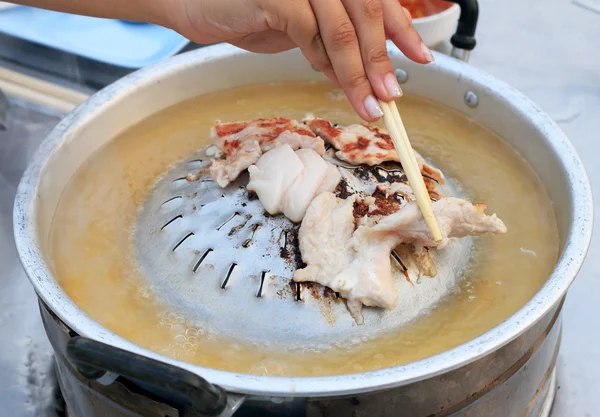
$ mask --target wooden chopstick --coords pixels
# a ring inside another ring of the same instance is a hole
[[[384,121],[392,139],[395,148],[408,180],[409,184],[413,190],[419,207],[427,225],[429,228],[435,242],[438,244],[442,242],[443,238],[433,211],[430,198],[413,150],[395,102],[388,103],[379,101],[384,113]]]

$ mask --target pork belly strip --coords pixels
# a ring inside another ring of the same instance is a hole
[[[296,223],[302,220],[308,207],[316,195],[326,191],[330,192],[334,190],[341,179],[341,175],[336,167],[323,159],[318,153],[311,149],[300,149],[294,152],[288,144],[284,144],[263,154],[256,164],[248,168],[250,179],[247,189],[256,193],[261,203],[267,212],[272,215],[283,213],[287,218]]]
[[[400,162],[389,133],[385,129],[375,126],[369,126],[357,124],[346,126],[333,125],[325,119],[314,118],[303,121],[314,133],[322,138],[337,150],[336,155],[339,159],[355,165],[364,164],[372,166],[389,161]],[[442,172],[428,164],[421,155],[415,151],[416,159],[422,174],[435,180],[440,184],[444,184],[444,177]]]
[[[224,159],[213,159],[210,169],[211,176],[221,187],[225,187],[237,178],[239,174],[258,161],[262,154],[282,144],[288,144],[294,150],[302,148],[312,149],[320,155],[325,153],[324,140],[318,137],[306,126],[297,121],[283,118],[272,118],[270,119],[259,119],[251,121],[224,123],[216,121],[211,130],[211,138],[216,147],[224,153]]]

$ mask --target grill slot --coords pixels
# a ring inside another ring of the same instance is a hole
[[[191,232],[184,237],[174,246],[172,250],[173,252],[177,250],[186,240],[195,235],[193,234],[195,233]]]
[[[235,218],[235,217],[240,215],[240,213],[239,212],[235,212],[226,220],[219,226],[218,226],[216,230],[219,231],[228,223]],[[224,197],[224,195],[221,196]]]
[[[214,249],[207,249],[199,259],[193,268],[193,272],[196,273],[198,269],[206,258],[213,250]]]
[[[255,224],[251,226],[251,236],[247,239],[246,239],[242,245],[243,248],[247,248],[251,245],[254,238],[256,232],[260,227],[262,225],[258,224]]]
[[[268,271],[263,271],[262,273],[261,271],[260,281],[260,285],[258,290],[255,297],[262,298],[265,280],[267,272]]]
[[[394,251],[392,251],[391,254],[392,258],[394,259],[403,270],[403,271],[407,271],[408,269],[404,264],[398,254]]]
[[[183,196],[179,195],[177,195],[165,201],[161,206],[162,209],[166,211],[170,211],[177,207],[181,205]]]
[[[203,164],[204,166],[206,162],[201,159],[195,159],[187,162],[187,168],[192,170],[194,169],[198,169],[202,168]]]
[[[221,285],[221,289],[226,289],[227,285],[232,274],[234,270],[237,265],[236,263],[233,263],[229,268],[227,272],[226,276]]]
[[[185,187],[190,184],[190,181],[186,178],[188,177],[179,177],[181,178],[177,178],[172,182],[171,186],[172,190],[179,190]]]
[[[176,216],[170,220],[161,227],[161,230],[163,230],[173,223],[174,222],[179,219],[181,219],[183,218],[183,214],[182,216],[181,214]]]

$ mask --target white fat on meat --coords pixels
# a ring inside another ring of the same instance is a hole
[[[257,162],[256,165],[251,165],[248,169],[250,180],[247,186],[248,191],[252,191],[256,193],[261,203],[267,212],[273,215],[281,212],[281,203],[287,190],[302,173],[304,169],[304,165],[300,159],[289,145],[285,144],[265,153]]]
[[[282,213],[294,222],[299,222],[303,219],[307,209],[316,195],[320,193],[333,191],[339,182],[341,177],[338,169],[324,160],[318,153],[311,149],[301,149],[295,152],[287,143],[265,153],[256,164],[248,168],[250,179],[247,189],[255,192],[267,212],[272,215]]]
[[[304,120],[305,124],[317,135],[337,149],[336,155],[339,159],[355,165],[364,164],[372,166],[388,161],[400,162],[390,136],[386,130],[377,126],[355,125],[344,126],[334,125],[325,119],[313,118]],[[444,184],[444,177],[442,172],[436,168],[429,165],[421,155],[414,151],[417,162],[422,173],[430,177],[441,184]]]
[[[395,213],[382,217],[378,223],[372,226],[360,226],[355,229],[354,204],[359,197],[354,195],[345,200],[340,200],[331,193],[321,193],[309,206],[299,232],[299,241],[302,258],[307,266],[296,271],[293,279],[297,282],[316,282],[337,292],[348,301],[348,309],[358,324],[363,324],[362,305],[390,309],[397,307],[398,293],[392,278],[390,255],[394,248],[402,244],[412,244],[420,246],[436,246],[416,203],[408,203]],[[465,200],[454,198],[445,198],[433,203],[432,207],[444,238],[442,246],[448,245],[449,238],[481,235],[485,233],[506,233],[506,226],[494,215],[489,216],[484,213],[482,205],[473,205]]]
[[[341,182],[342,176],[337,166],[327,162],[327,170],[326,175],[323,181],[317,190],[314,196],[316,196],[324,192],[331,192],[336,189],[337,185]]]
[[[302,163],[304,168],[302,172],[286,191],[281,202],[281,212],[287,217],[294,222],[299,222],[303,219],[307,209],[315,196],[325,191],[333,191],[341,179],[341,175],[336,167],[328,163],[319,155],[311,149],[300,149],[295,153]]]
[[[283,144],[287,144],[294,150],[304,148],[313,150],[321,156],[325,153],[324,141],[304,125],[295,120],[280,118],[273,118],[269,119],[260,119],[244,122],[223,123],[217,120],[211,130],[211,138],[214,144],[225,158],[223,159],[213,159],[210,169],[211,176],[221,187],[225,187],[234,180],[246,169],[251,165],[256,163],[263,153],[267,152]]]

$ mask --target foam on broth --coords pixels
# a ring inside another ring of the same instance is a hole
[[[248,345],[239,340],[226,340],[204,332],[198,323],[190,323],[176,311],[167,311],[146,286],[135,266],[130,238],[139,208],[158,179],[174,164],[209,144],[209,130],[214,120],[230,121],[279,116],[299,119],[310,113],[343,124],[360,122],[348,103],[327,83],[298,82],[245,87],[203,96],[170,108],[143,121],[117,138],[84,163],[63,194],[54,221],[51,234],[51,253],[58,281],[72,299],[93,318],[116,333],[138,344],[158,352],[201,365],[244,373],[280,375],[330,375],[365,371],[402,364],[429,356],[459,345],[493,328],[522,307],[541,287],[553,269],[558,257],[558,230],[551,202],[539,178],[523,159],[493,133],[452,110],[414,97],[403,97],[398,103],[413,145],[460,185],[472,202],[486,202],[488,213],[496,212],[508,226],[509,234],[478,238],[472,263],[460,287],[428,314],[393,334],[344,349],[334,348],[326,352],[294,352],[275,350],[267,346]]]

